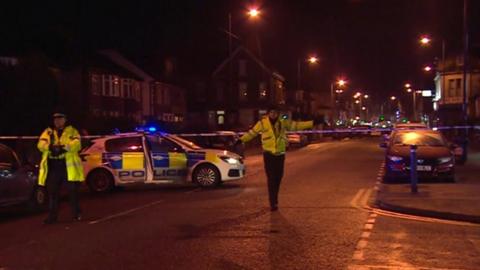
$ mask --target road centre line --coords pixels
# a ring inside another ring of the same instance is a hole
[[[124,211],[102,218],[92,221],[91,221],[87,224],[92,225],[97,224],[103,222],[119,217],[124,216],[137,211],[156,205],[161,203],[165,201],[163,200],[159,200],[147,204],[145,205],[134,208]]]

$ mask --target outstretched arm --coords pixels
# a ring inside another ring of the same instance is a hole
[[[262,130],[262,126],[260,121],[258,121],[252,129],[251,129],[245,134],[240,138],[241,141],[245,143],[255,138]]]

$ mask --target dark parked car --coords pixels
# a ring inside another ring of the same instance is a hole
[[[217,132],[211,133],[207,136],[181,136],[186,139],[191,141],[200,146],[204,148],[211,149],[227,150],[231,152],[235,153],[241,156],[244,156],[244,149],[243,145],[234,143],[239,139],[239,137],[236,132],[230,131],[215,131]]]
[[[45,205],[46,201],[46,194],[44,188],[38,187],[37,182],[37,176],[35,167],[31,165],[22,163],[15,152],[10,148],[4,144],[0,144],[0,208],[18,205],[25,204],[31,207],[37,208]]]
[[[410,174],[410,145],[417,145],[417,171],[420,180],[425,178],[454,181],[455,173],[455,156],[454,154],[456,146],[448,142],[440,132],[432,130],[398,130],[393,132],[388,142],[383,142],[379,145],[386,148],[385,171],[385,180],[390,181],[395,180],[408,179]]]

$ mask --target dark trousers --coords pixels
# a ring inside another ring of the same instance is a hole
[[[64,182],[67,184],[69,195],[70,204],[72,212],[73,217],[76,217],[81,214],[78,197],[79,182],[71,182],[66,179],[68,179],[65,161],[64,159],[57,160],[53,159],[48,159],[48,173],[46,181],[46,187],[48,192],[49,198],[49,219],[56,220],[58,215],[59,202],[60,196],[61,187]]]
[[[282,178],[283,177],[284,167],[285,155],[274,155],[268,152],[264,152],[264,166],[267,177],[268,182],[269,200],[271,206],[276,206],[278,203],[278,195]]]

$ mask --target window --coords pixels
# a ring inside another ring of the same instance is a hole
[[[112,86],[111,96],[119,97],[120,95],[120,78],[117,76],[113,76],[113,88]]]
[[[125,138],[117,138],[108,140],[105,144],[105,148],[107,152],[143,152],[142,138],[140,137],[127,137]]]
[[[460,79],[456,79],[456,89],[455,96],[457,97],[461,97],[462,95],[462,80]]]
[[[217,124],[219,125],[223,125],[225,122],[225,111],[217,111]]]
[[[127,98],[129,98],[130,94],[131,83],[130,79],[122,79],[121,82],[121,86],[120,97]]]
[[[242,101],[246,101],[248,97],[247,98],[248,93],[247,84],[246,82],[239,82],[239,100]]]
[[[449,79],[448,84],[448,97],[454,97],[455,95],[455,80],[453,79]]]
[[[259,98],[261,99],[265,99],[267,95],[266,83],[264,82],[260,82],[259,85]]]
[[[180,146],[173,142],[167,139],[163,138],[159,136],[147,136],[147,140],[149,144],[151,152],[179,152],[183,150]]]
[[[247,61],[245,60],[239,60],[239,76],[247,76]]]
[[[92,95],[100,95],[101,93],[100,94],[102,87],[102,83],[101,78],[99,75],[95,74],[91,74],[90,80],[91,82],[90,87]]]
[[[111,95],[112,83],[112,76],[108,75],[102,75],[102,95],[105,96],[109,96]]]

